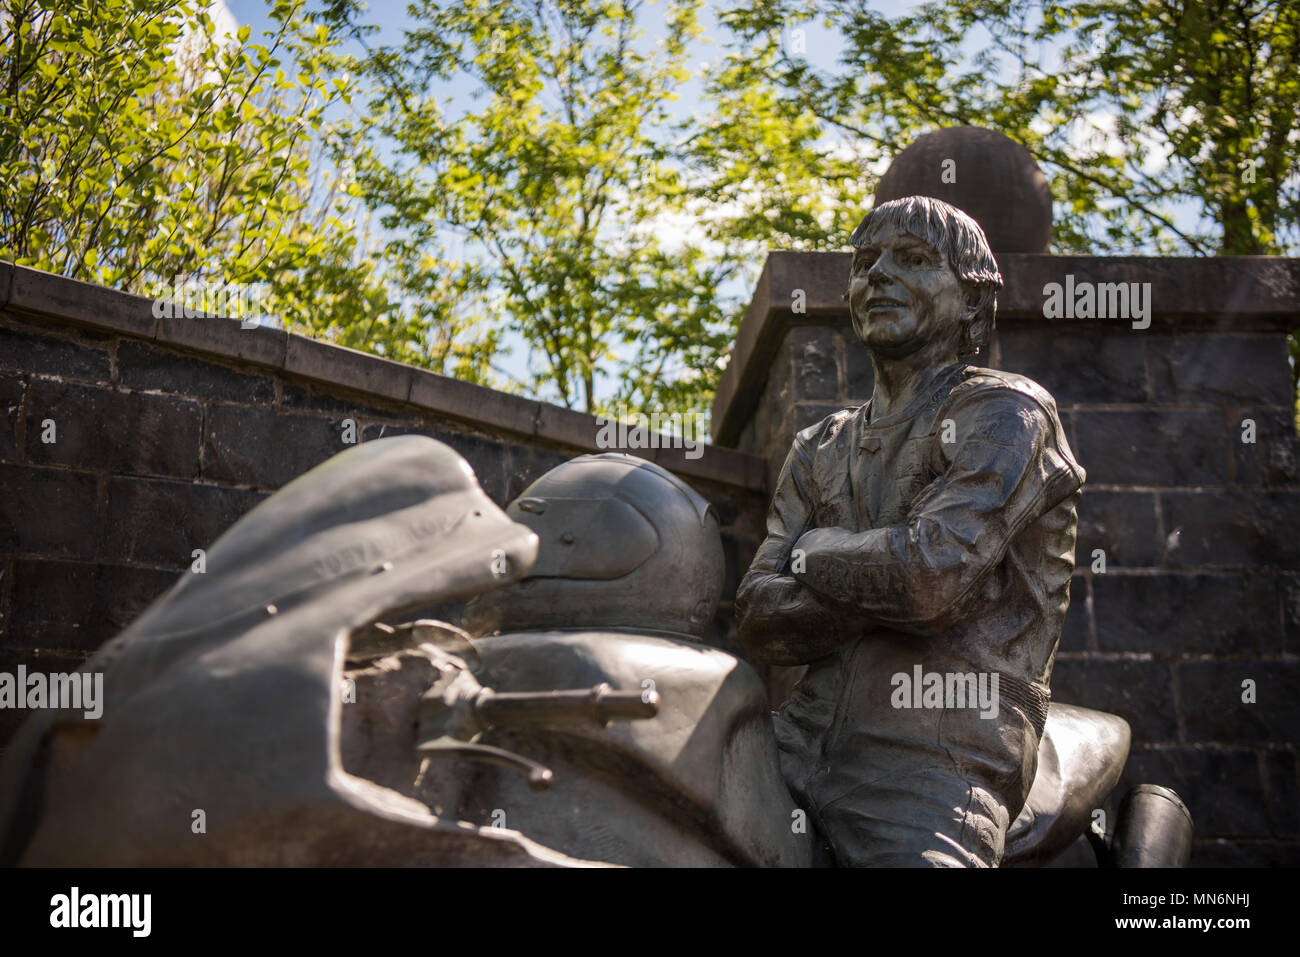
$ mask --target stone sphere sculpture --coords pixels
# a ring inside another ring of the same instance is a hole
[[[994,253],[1043,253],[1048,250],[1052,232],[1052,203],[1049,183],[1026,148],[999,132],[981,127],[961,126],[943,129],[921,136],[899,154],[878,184],[875,196],[876,205],[913,195],[934,197],[960,209],[980,224]]]

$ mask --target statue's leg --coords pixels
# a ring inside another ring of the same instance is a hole
[[[902,867],[996,867],[1001,861],[1009,819],[1006,806],[986,787],[940,768],[867,782],[819,809],[818,816],[841,866]]]

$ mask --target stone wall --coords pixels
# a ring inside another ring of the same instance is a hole
[[[1057,400],[1072,448],[1089,475],[1080,506],[1075,578],[1052,685],[1056,699],[1121,714],[1133,728],[1134,745],[1121,788],[1146,781],[1175,788],[1192,810],[1199,831],[1193,865],[1300,864],[1300,793],[1297,746],[1300,735],[1300,475],[1285,334],[1300,323],[1300,261],[1261,258],[1185,259],[1106,258],[1008,254],[998,257],[1007,285],[1000,297],[997,337],[986,363],[1037,379]],[[769,257],[714,408],[715,440],[761,457],[773,484],[796,431],[870,396],[873,370],[852,331],[844,301],[850,255],[778,253]],[[1130,319],[1063,321],[1043,318],[1043,287],[1068,275],[1092,282],[1151,282],[1151,327],[1137,330]],[[1256,685],[1257,702],[1242,702],[1245,680]]]
[[[575,455],[596,451],[597,420],[589,416],[488,390],[358,352],[222,318],[154,319],[150,301],[0,263],[0,593],[0,670],[13,672],[20,663],[46,672],[73,670],[190,568],[194,548],[205,548],[239,517],[285,483],[347,447],[344,425],[350,418],[360,441],[415,431],[446,442],[468,460],[489,497],[503,505],[544,472]],[[735,648],[730,598],[752,555],[764,504],[760,465],[732,449],[705,447],[703,456],[689,460],[682,449],[646,450],[643,454],[677,473],[713,502],[719,513],[728,563],[728,591],[709,638],[715,645]],[[0,711],[0,749],[25,713],[7,708]]]

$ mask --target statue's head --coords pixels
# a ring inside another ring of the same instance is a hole
[[[878,205],[859,224],[850,238],[854,256],[847,295],[856,336],[875,354],[888,358],[902,358],[929,346],[944,354],[950,344],[956,357],[975,355],[988,341],[994,327],[997,291],[1003,284],[994,256],[978,223],[956,207],[931,197],[911,196]]]

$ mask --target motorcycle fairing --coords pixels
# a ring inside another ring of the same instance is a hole
[[[419,435],[373,441],[339,454],[292,482],[241,519],[208,550],[206,573],[189,573],[89,661],[84,670],[105,672],[105,710],[98,722],[67,712],[38,712],[27,721],[0,762],[0,831],[6,862],[42,865],[562,865],[578,863],[509,831],[473,828],[437,817],[418,801],[344,772],[339,752],[341,670],[350,633],[406,609],[462,598],[522,577],[536,558],[537,537],[509,519],[481,492],[466,462],[447,446]]]

